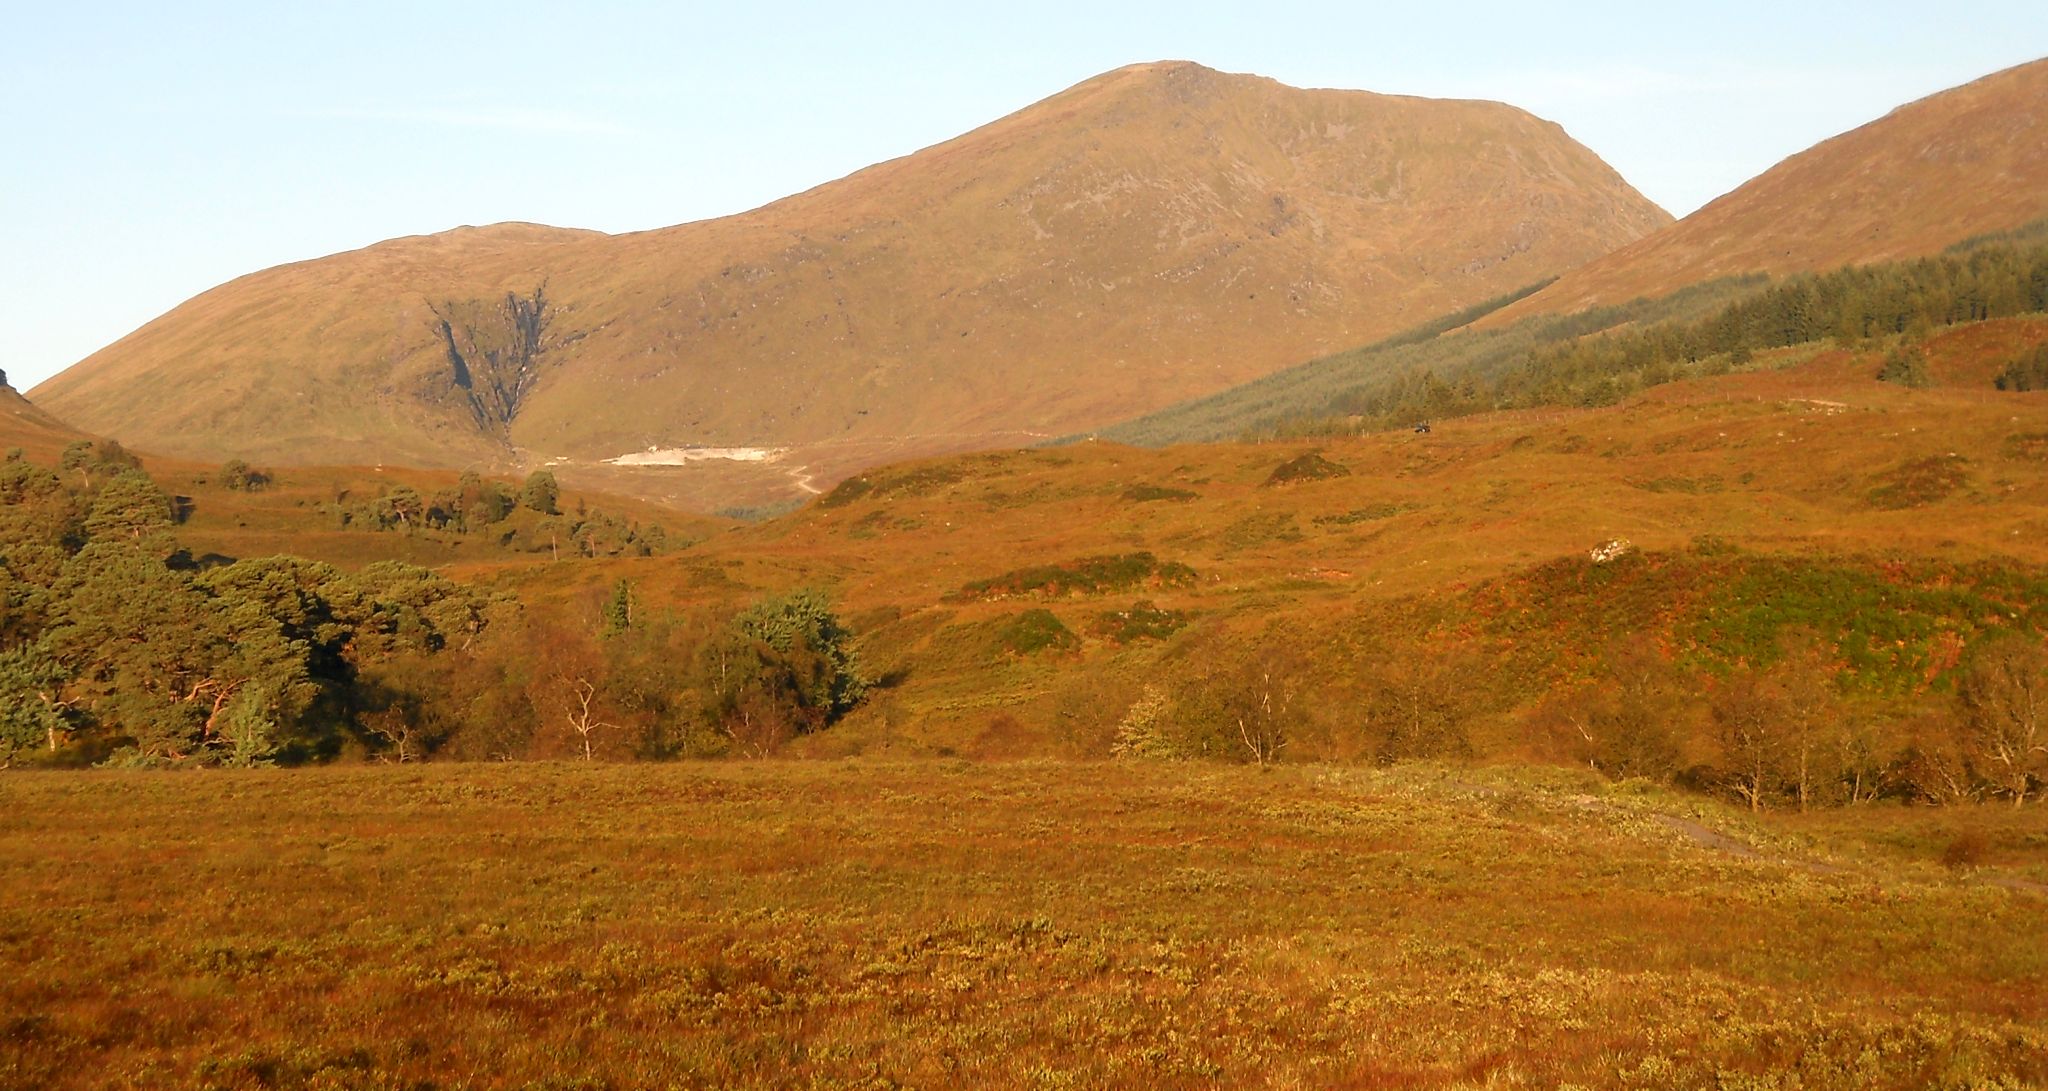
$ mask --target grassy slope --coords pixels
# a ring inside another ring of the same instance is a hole
[[[21,448],[25,456],[44,465],[56,465],[63,449],[74,441],[90,437],[41,410],[10,387],[0,386],[0,448]]]
[[[1904,811],[1867,811],[1855,830],[1751,818],[1688,798],[1636,794],[1575,775],[1485,770],[1234,770],[1201,766],[844,764],[672,767],[485,766],[160,776],[89,774],[0,781],[0,1081],[15,1087],[1131,1087],[1294,1086],[1687,1087],[1793,1078],[1806,1088],[2032,1085],[2048,1078],[2048,953],[2039,936],[2048,810],[1945,810],[1938,832]],[[1994,867],[1961,877],[1934,864],[1941,843],[1961,829],[1978,829]]]
[[[1542,291],[1480,321],[1483,327],[1499,327],[1533,315],[1567,313],[1666,293],[1704,281],[1751,273],[1786,274],[1933,254],[1967,236],[1999,232],[2048,216],[2048,143],[2039,135],[2048,123],[2048,58],[2002,71],[1901,107],[1884,117],[1801,152],[1667,228],[1572,271]]]

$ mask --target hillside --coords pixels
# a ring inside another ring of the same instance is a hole
[[[741,215],[618,237],[514,224],[403,240],[247,276],[196,298],[37,388],[35,398],[60,416],[138,447],[209,460],[233,454],[275,462],[508,465],[562,457],[564,474],[608,472],[598,461],[641,450],[696,445],[792,448],[762,473],[714,489],[729,498],[798,493],[798,485],[904,455],[996,445],[1093,426],[1212,391],[1527,285],[1641,237],[1669,219],[1557,126],[1505,105],[1296,88],[1182,62],[1120,68],[956,139]],[[703,466],[633,470],[623,491],[684,496]]]
[[[1934,257],[1853,266],[1773,280],[1763,273],[1711,281],[1660,297],[1559,315],[1534,315],[1500,328],[1460,329],[1464,315],[1451,315],[1393,338],[1305,363],[1240,386],[1099,430],[1092,437],[1150,446],[1231,439],[1344,435],[1398,428],[1497,409],[1607,406],[1645,387],[1750,366],[1757,353],[1824,341],[1865,348],[1908,330],[1925,331],[2048,312],[2048,219],[2013,232],[1970,241]]]
[[[75,441],[89,437],[47,413],[0,380],[0,448],[21,448],[27,456],[53,464],[64,447]]]
[[[1908,336],[1758,347],[1740,366],[1678,373],[1594,408],[1540,407],[1439,419],[1434,430],[1145,450],[1106,443],[946,456],[879,467],[844,480],[799,512],[751,525],[648,526],[654,511],[535,502],[465,473],[290,470],[246,497],[210,472],[148,484],[109,459],[63,472],[10,462],[7,572],[22,590],[11,623],[68,695],[9,736],[18,756],[38,763],[464,759],[908,755],[1000,758],[1129,754],[1225,760],[1564,762],[1777,805],[2027,797],[2048,771],[1996,759],[1975,710],[1992,655],[2048,665],[2048,436],[2038,421],[2048,375],[2048,317],[2035,313],[1928,327]],[[213,712],[126,662],[148,654],[250,696]],[[1807,724],[1796,776],[1783,738],[1753,764],[1726,723],[1761,708],[1773,725]],[[278,548],[363,565],[347,571],[265,556]],[[437,573],[364,561],[462,562]]]
[[[1873,379],[1885,350],[1810,345],[1762,354],[1753,370],[1660,385],[1611,408],[1490,413],[1440,424],[1432,434],[1392,433],[1291,443],[1134,448],[1108,443],[937,458],[859,474],[799,513],[711,538],[678,557],[603,562],[580,569],[510,568],[487,580],[545,611],[589,602],[623,579],[646,604],[688,612],[804,585],[826,586],[852,623],[875,675],[895,679],[834,728],[797,740],[808,754],[1104,755],[1148,683],[1190,684],[1276,633],[1311,659],[1315,711],[1293,757],[1370,757],[1374,693],[1405,669],[1454,688],[1469,744],[1479,755],[1569,758],[1571,750],[1530,728],[1535,702],[1583,684],[1613,640],[1643,632],[1719,665],[1766,645],[1790,615],[1848,643],[1861,625],[1888,624],[1884,656],[1862,666],[1873,723],[1911,715],[1930,675],[1954,666],[1954,650],[2005,624],[2048,625],[2048,478],[2039,393],[1997,393],[1990,381],[2003,361],[2048,342],[2048,320],[2035,316],[1942,330],[1924,343],[1934,386],[1916,391]],[[1612,538],[1632,542],[1641,563],[1598,566],[1587,551]],[[1276,484],[1275,472],[1313,452],[1337,470]]]
[[[1681,221],[1570,272],[1542,291],[1481,320],[1482,327],[1500,327],[1533,315],[1571,312],[1667,294],[1691,285],[1750,273],[1785,274],[1932,254],[1968,238],[2011,230],[2048,216],[2048,59],[2002,71],[1900,107],[1884,117],[1793,156]]]

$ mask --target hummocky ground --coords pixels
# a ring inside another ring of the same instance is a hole
[[[1564,771],[1432,767],[1247,769],[1198,765],[924,762],[637,767],[556,765],[361,768],[197,775],[67,774],[0,779],[0,1080],[18,1088],[631,1087],[1724,1087],[1883,1088],[2033,1086],[2048,1078],[2048,948],[2042,940],[2048,809],[1859,810],[1853,819],[1755,819],[1710,803]]]

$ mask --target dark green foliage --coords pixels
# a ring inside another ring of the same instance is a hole
[[[1556,281],[1557,276],[1551,276],[1506,293],[1463,308],[1387,339],[1379,343],[1382,347],[1397,347],[1425,343],[1444,333],[1461,328],[1540,291]]]
[[[2008,458],[2032,461],[2048,461],[2048,432],[2010,434],[2005,438],[2004,453]]]
[[[644,525],[579,503],[574,513],[549,515],[524,505],[515,505],[511,487],[465,472],[456,487],[426,498],[408,485],[387,486],[377,497],[359,500],[342,493],[329,510],[343,529],[412,534],[489,536],[499,547],[521,552],[590,557],[649,556],[667,551],[672,545],[665,528],[657,524]]]
[[[1950,570],[1937,565],[1871,567],[1753,556],[1728,567],[1708,585],[1695,622],[1685,633],[1696,655],[1707,662],[1775,663],[1780,635],[1791,628],[1810,629],[1831,638],[1845,686],[1876,692],[1903,692],[1925,683],[1954,667],[1954,651],[1978,633],[2010,621],[2016,607],[2042,624],[2048,586],[2038,578],[1991,568]]]
[[[1046,652],[1067,652],[1079,649],[1080,639],[1055,614],[1043,608],[1032,608],[1005,620],[996,631],[996,647],[1002,651],[1017,656],[1028,656]]]
[[[521,507],[544,514],[559,514],[558,505],[560,491],[554,475],[545,469],[535,471],[528,476],[521,488],[519,500]]]
[[[2041,218],[2012,229],[1970,236],[1945,248],[1943,254],[1955,255],[1992,246],[2033,244],[2048,241],[2048,218]]]
[[[620,634],[631,628],[634,622],[635,598],[630,580],[620,579],[615,585],[603,608],[603,634],[609,637]]]
[[[313,694],[303,648],[246,598],[214,595],[158,558],[119,541],[89,544],[69,563],[49,637],[50,650],[68,669],[77,706],[111,727],[145,760],[252,763],[269,758],[281,744],[282,724],[302,712]]]
[[[874,490],[874,480],[864,475],[857,475],[843,480],[816,501],[817,506],[822,509],[842,507],[866,496]]]
[[[1958,564],[1814,558],[1744,553],[1665,553],[1644,551],[1599,566],[1573,556],[1479,585],[1448,617],[1427,624],[1485,634],[1496,650],[1490,671],[1495,685],[1518,698],[1538,695],[1560,681],[1585,678],[1584,666],[1615,640],[1648,633],[1663,641],[1680,669],[1718,675],[1740,664],[1768,667],[1780,661],[1784,634],[1798,629],[1818,634],[1845,692],[1874,696],[1905,695],[1948,684],[1961,651],[1990,632],[2014,627],[2033,632],[2048,630],[2048,576],[2008,563]]]
[[[1139,600],[1126,609],[1106,611],[1099,614],[1090,630],[1094,636],[1119,644],[1129,644],[1141,641],[1166,639],[1186,626],[1189,619],[1185,611],[1160,609],[1151,600]]]
[[[83,523],[84,533],[97,540],[123,540],[139,549],[167,556],[173,547],[170,535],[174,514],[172,500],[148,475],[137,469],[127,469],[118,473],[100,489]]]
[[[786,499],[757,505],[724,507],[715,512],[718,516],[745,522],[765,522],[800,509],[804,503],[803,499],[794,497]]]
[[[509,487],[502,483],[483,479],[474,472],[465,472],[459,479],[456,492],[436,503],[443,513],[442,522],[452,522],[460,530],[480,529],[504,520],[512,513],[516,504]]]
[[[1310,451],[1284,462],[1274,469],[1264,482],[1267,487],[1307,481],[1332,479],[1349,476],[1351,472],[1347,467],[1327,459],[1318,451]]]
[[[218,476],[218,481],[223,487],[232,491],[259,491],[271,482],[271,475],[266,471],[253,468],[243,459],[229,459],[222,467]]]
[[[114,440],[95,441],[79,440],[67,445],[60,458],[60,467],[66,474],[77,473],[82,487],[89,489],[93,487],[95,479],[123,471],[140,469],[140,460]]]
[[[40,733],[40,749],[105,755],[136,764],[253,763],[331,755],[362,727],[370,689],[362,672],[398,654],[431,655],[474,639],[500,610],[498,603],[421,569],[399,564],[373,565],[351,576],[325,564],[284,557],[251,559],[198,571],[189,564],[178,566],[171,498],[132,465],[108,473],[121,454],[78,447],[70,453],[75,483],[17,460],[0,467],[0,733],[15,741]],[[97,492],[77,494],[89,480]]]
[[[861,672],[849,629],[836,617],[822,591],[803,589],[761,602],[733,618],[725,632],[700,649],[698,673],[704,679],[705,715],[738,749],[753,754],[769,753],[787,739],[826,727],[860,702],[870,684]]]
[[[1346,526],[1364,522],[1382,520],[1392,517],[1410,509],[1410,505],[1391,503],[1382,503],[1341,513],[1314,516],[1312,522],[1320,526]]]
[[[1878,380],[1918,390],[1932,385],[1932,378],[1925,352],[1917,345],[1902,345],[1886,355],[1876,376]]]
[[[844,506],[860,499],[883,499],[929,495],[948,485],[964,480],[968,472],[966,467],[950,463],[943,463],[910,467],[891,471],[875,471],[844,479],[817,501],[818,507],[828,509]]]
[[[819,712],[827,723],[850,710],[865,693],[869,683],[862,675],[852,644],[852,633],[833,612],[824,593],[814,589],[801,589],[755,605],[735,618],[735,629],[782,656],[815,659],[802,690],[804,705]]]
[[[0,652],[0,767],[9,764],[20,754],[39,750],[54,754],[63,738],[69,735],[74,719],[63,692],[70,678],[64,666],[42,642],[18,645]]]
[[[1126,488],[1121,495],[1125,501],[1135,503],[1163,501],[1182,502],[1195,499],[1197,494],[1193,491],[1170,487],[1145,484],[1135,484]]]
[[[1033,566],[966,584],[957,597],[994,600],[1024,596],[1056,598],[1080,594],[1109,594],[1145,587],[1165,588],[1191,585],[1197,576],[1193,569],[1179,562],[1161,562],[1149,551],[1131,554],[1091,556],[1056,565]]]
[[[2048,390],[2048,343],[2044,343],[2018,355],[2001,373],[1994,381],[1998,390],[2018,392]]]

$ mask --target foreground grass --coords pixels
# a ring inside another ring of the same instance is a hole
[[[1564,772],[1291,768],[1269,773],[1190,766],[818,764],[343,768],[260,773],[19,775],[0,778],[0,1083],[12,1087],[1551,1087],[2016,1087],[2048,1082],[2048,898],[2028,880],[2003,888],[1940,868],[1923,812],[1862,810],[1863,823],[1765,823],[1677,796],[1629,794]],[[1997,861],[2035,876],[2048,849],[2048,808],[1995,819]]]

